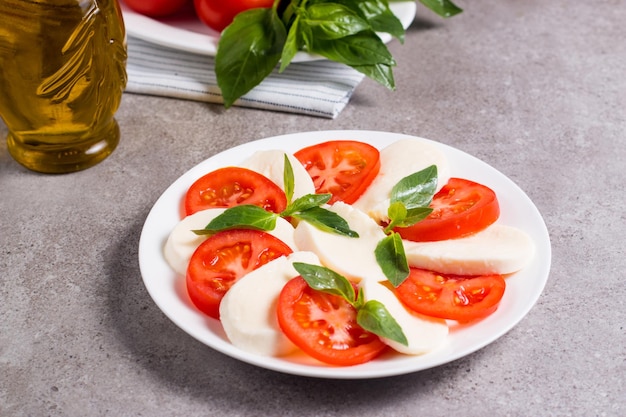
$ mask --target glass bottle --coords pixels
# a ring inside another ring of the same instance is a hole
[[[8,127],[7,146],[14,159],[31,170],[47,173],[63,173],[81,170],[93,166],[111,154],[119,142],[120,132],[114,115],[119,106],[126,83],[126,41],[124,25],[118,0],[0,0],[0,98],[0,115]]]

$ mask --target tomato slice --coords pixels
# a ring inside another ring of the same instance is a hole
[[[256,205],[274,213],[280,213],[286,208],[287,202],[284,191],[277,185],[265,176],[249,169],[238,167],[226,167],[211,172],[196,180],[187,191],[184,202],[186,215],[192,214],[203,209],[221,207],[229,207],[246,204]]]
[[[505,281],[501,275],[489,275],[472,277],[441,274],[431,271],[411,267],[409,276],[401,285],[396,288],[396,293],[399,299],[408,307],[418,313],[434,317],[466,322],[486,317],[496,310],[505,290]]]
[[[399,227],[394,229],[402,238],[413,241],[436,241],[457,238],[472,234],[484,229],[496,221],[500,213],[499,204],[495,192],[486,186],[469,180],[457,178],[451,178],[447,184],[434,196],[430,206],[434,210],[427,218],[411,226],[403,228]]]
[[[329,203],[331,204],[337,201],[342,201],[348,204],[352,204],[361,196],[380,171],[380,154],[376,148],[366,143],[348,140],[338,140],[325,142],[301,149],[293,155],[301,162],[313,180],[317,193],[329,193],[333,195]]]
[[[356,322],[357,312],[355,308],[342,297],[325,293],[312,289],[302,277],[296,277],[289,281],[284,287],[279,297],[277,311],[279,326],[285,334],[293,343],[310,356],[328,364],[343,366],[349,366],[368,362],[382,353],[386,346],[376,335],[363,329]]]
[[[191,300],[197,308],[206,314],[214,318],[219,318],[219,305],[223,297],[228,290],[239,278],[276,258],[292,253],[290,247],[271,234],[255,230],[237,229],[219,232],[211,236],[198,247],[192,256],[187,271],[186,280],[187,290]]]

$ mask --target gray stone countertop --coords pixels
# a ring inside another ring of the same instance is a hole
[[[117,116],[124,137],[111,157],[92,169],[68,175],[40,175],[24,169],[12,160],[3,144],[0,151],[0,416],[449,416],[626,416],[626,287],[623,282],[626,269],[626,197],[626,4],[621,0],[575,1],[479,1],[458,3],[467,10],[460,16],[442,21],[421,7],[403,45],[393,41],[389,48],[397,60],[395,93],[366,80],[357,88],[348,106],[335,120],[241,108],[224,110],[221,106],[167,98],[125,94]],[[142,283],[137,254],[140,233],[148,212],[164,190],[190,167],[227,148],[261,138],[305,130],[363,129],[404,133],[443,142],[480,158],[516,182],[538,207],[550,233],[553,260],[548,282],[536,305],[516,327],[483,349],[452,362],[423,371],[372,380],[326,380],[283,374],[239,362],[198,342],[173,324],[153,302]],[[0,120],[0,136],[6,137],[7,128]]]

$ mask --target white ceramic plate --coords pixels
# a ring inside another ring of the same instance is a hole
[[[140,39],[171,48],[204,55],[215,56],[220,34],[205,25],[195,16],[192,8],[171,17],[156,19],[142,15],[131,10],[121,0],[120,2],[127,33]],[[404,2],[392,2],[389,7],[407,29],[412,22],[416,12],[416,1],[406,1]],[[322,58],[318,56],[299,52],[292,62],[300,62]],[[386,43],[393,39],[387,34],[382,34],[381,38]]]
[[[528,313],[539,297],[548,278],[551,260],[551,249],[548,232],[541,216],[534,204],[518,186],[497,170],[478,159],[452,147],[424,139],[400,134],[368,131],[320,131],[285,135],[251,142],[222,152],[199,164],[184,174],[167,189],[157,201],[147,217],[139,242],[139,263],[145,286],[156,304],[176,325],[201,342],[214,349],[232,357],[257,366],[286,373],[314,377],[345,379],[371,378],[404,374],[437,366],[465,356],[489,344],[510,330]],[[279,149],[292,152],[309,145],[333,139],[350,139],[364,141],[381,148],[393,142],[408,137],[428,142],[442,150],[450,161],[453,176],[467,178],[487,185],[497,193],[501,209],[501,216],[498,222],[520,228],[529,234],[536,246],[536,254],[530,265],[523,270],[507,278],[507,289],[498,310],[486,319],[472,325],[452,328],[445,346],[437,351],[419,356],[407,356],[392,352],[366,364],[350,367],[333,367],[302,357],[266,357],[248,353],[235,347],[228,342],[219,322],[200,313],[191,303],[186,293],[184,277],[175,275],[163,257],[163,246],[170,232],[181,218],[181,202],[188,187],[200,176],[219,167],[238,164],[257,150]]]

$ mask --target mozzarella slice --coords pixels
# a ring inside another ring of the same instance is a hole
[[[422,316],[412,312],[403,306],[391,289],[384,284],[380,282],[368,280],[361,283],[364,294],[365,301],[376,300],[383,304],[392,317],[394,318],[403,331],[408,341],[407,346],[392,340],[381,338],[381,340],[398,352],[406,354],[415,355],[424,354],[440,347],[445,343],[448,333],[448,327],[445,320]]]
[[[354,203],[354,207],[366,213],[379,222],[388,220],[387,211],[390,204],[390,194],[393,187],[403,178],[433,165],[437,165],[438,175],[438,181],[437,190],[441,189],[450,179],[450,171],[448,162],[445,156],[440,150],[429,144],[415,139],[404,139],[395,142],[382,149],[380,153],[381,168],[378,175],[360,198]]]
[[[431,242],[421,242],[403,241],[408,262],[410,266],[434,271],[445,274],[468,275],[509,274],[523,269],[533,257],[535,249],[532,241],[526,233],[514,227],[494,224],[480,232],[463,238]]]
[[[304,195],[315,193],[314,183],[306,170],[298,160],[291,154],[278,150],[268,150],[256,152],[242,163],[241,166],[257,172],[267,177],[284,190],[284,157],[286,154],[293,168],[294,180],[294,193],[293,198],[295,199]]]
[[[287,257],[280,257],[264,265],[240,278],[229,290],[220,303],[220,319],[227,336],[233,345],[245,351],[257,354],[271,356],[279,356],[288,354],[297,349],[282,332],[279,327],[276,314],[276,307],[277,299],[284,285],[291,279],[299,275],[292,265],[293,261],[319,265],[319,260],[316,255],[310,252],[295,252]]]
[[[383,239],[385,235],[381,228],[369,217],[364,213],[342,202],[338,202],[327,208],[338,214],[347,221],[351,229],[359,234],[359,238],[352,238],[320,230],[305,221],[301,221],[297,226],[294,233],[294,239],[299,250],[313,251],[318,255],[323,265],[348,278],[359,280],[364,279],[383,280],[385,277],[375,258],[375,249],[379,241]]]
[[[202,242],[208,238],[208,235],[198,235],[192,231],[205,228],[208,223],[216,217],[224,212],[225,208],[212,208],[197,212],[182,219],[174,228],[168,237],[164,247],[164,256],[166,260],[175,272],[181,275],[185,275],[189,261],[195,250]],[[282,241],[295,251],[297,248],[293,237],[294,229],[292,225],[284,219],[279,217],[277,220],[275,229],[268,232]]]

